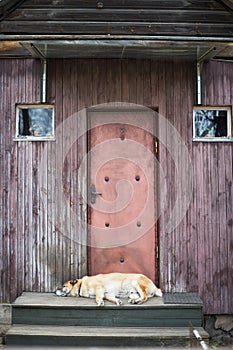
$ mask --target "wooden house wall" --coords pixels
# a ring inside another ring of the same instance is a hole
[[[195,176],[196,186],[194,193],[194,199],[199,205],[196,212],[198,228],[199,248],[198,258],[199,260],[198,272],[201,293],[206,301],[206,310],[221,310],[222,313],[233,312],[233,297],[232,293],[233,287],[233,219],[233,143],[193,144],[193,150],[195,165],[199,170]],[[205,64],[203,74],[203,103],[213,105],[233,105],[233,63],[210,62]]]
[[[40,154],[43,144],[27,143],[17,143],[13,141],[15,130],[15,103],[32,101],[37,102],[40,100],[40,66],[39,61],[33,60],[6,60],[0,60],[0,82],[1,90],[0,94],[1,106],[0,129],[0,187],[1,191],[0,202],[0,257],[1,270],[0,293],[0,300],[7,301],[12,300],[27,286],[28,289],[33,289],[37,279],[39,267],[36,261],[38,253],[36,247],[38,242],[37,229],[39,219],[38,211],[37,168],[37,160]]]
[[[103,103],[121,101],[159,108],[159,112],[176,128],[186,145],[192,161],[193,191],[188,209],[179,225],[170,233],[166,232],[166,225],[171,215],[177,194],[177,170],[171,156],[164,146],[160,145],[159,159],[166,184],[165,203],[158,223],[160,239],[160,278],[162,288],[166,291],[197,291],[204,300],[204,310],[206,314],[232,313],[232,264],[231,260],[232,238],[232,143],[204,143],[192,141],[192,109],[195,97],[195,64],[191,62],[158,62],[147,60],[123,60],[91,59],[89,60],[49,60],[48,71],[48,100],[55,104],[55,122],[62,134],[62,124],[74,113],[90,106]],[[13,300],[22,290],[41,291],[52,291],[67,278],[81,275],[86,272],[87,266],[85,247],[79,244],[82,240],[82,227],[78,219],[86,216],[85,205],[82,201],[82,189],[85,185],[85,173],[81,178],[78,171],[85,148],[85,139],[81,139],[73,145],[66,157],[62,171],[63,191],[70,205],[63,209],[56,186],[56,171],[60,156],[57,148],[62,152],[68,136],[65,132],[60,141],[40,142],[13,142],[15,119],[14,102],[39,102],[40,79],[39,62],[30,60],[2,60],[1,65],[1,94],[3,98],[1,124],[1,196],[0,200],[1,246],[1,293],[0,297],[2,301]],[[233,104],[232,64],[218,63],[209,63],[204,66],[204,95],[205,103]],[[38,183],[38,170],[42,153],[47,163],[47,169],[43,179],[43,192],[47,194],[46,201],[40,194],[41,188]],[[76,231],[72,229],[71,209],[77,213],[77,221]],[[179,158],[182,163],[186,160],[181,151]],[[79,125],[70,125],[71,130],[82,127]],[[172,142],[169,132],[166,137]]]

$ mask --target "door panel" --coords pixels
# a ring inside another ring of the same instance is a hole
[[[140,111],[140,123],[134,123],[135,111],[105,111],[89,111],[89,184],[91,201],[89,205],[89,274],[105,273],[117,271],[124,272],[144,273],[154,281],[156,277],[156,221],[155,190],[154,192],[155,178],[154,137],[153,138],[154,120],[153,115]]]

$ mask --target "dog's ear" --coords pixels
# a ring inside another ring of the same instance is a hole
[[[77,281],[79,280],[75,279],[71,281],[71,283],[73,286],[77,283],[79,282]]]

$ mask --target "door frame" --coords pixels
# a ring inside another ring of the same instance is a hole
[[[155,183],[154,189],[155,193],[155,211],[159,213],[160,207],[160,186],[159,171],[156,165],[156,161],[160,162],[159,161],[159,138],[156,136],[155,129],[159,130],[159,119],[155,117],[158,112],[158,107],[148,107],[140,106],[146,110],[150,110],[154,112],[153,132],[154,144],[154,155],[156,160],[154,165]],[[90,138],[91,132],[90,121],[90,117],[89,113],[91,112],[104,110],[105,112],[110,111],[115,107],[119,112],[119,106],[114,104],[109,106],[106,104],[102,104],[86,108],[86,131],[87,129],[85,144],[86,142],[86,156],[90,150]],[[155,227],[156,241],[155,252],[156,270],[155,283],[159,285],[161,281],[160,266],[160,253],[161,255],[160,245],[159,216],[155,222]],[[89,226],[90,220],[90,208],[87,202],[86,209],[86,241],[87,245],[86,254],[86,274],[90,273],[89,253],[90,254],[89,244],[90,240],[90,230]],[[89,202],[90,177],[90,164],[88,159],[86,166],[86,180],[87,178],[86,187],[86,195]],[[122,109],[131,110],[131,103],[128,107],[123,105]]]

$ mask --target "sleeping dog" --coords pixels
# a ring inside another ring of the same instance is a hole
[[[122,302],[119,298],[129,298],[129,303],[138,304],[145,302],[149,298],[156,296],[162,297],[162,291],[156,287],[154,283],[149,278],[142,274],[122,273],[110,273],[108,274],[100,274],[92,276],[86,276],[80,279],[70,280],[64,283],[62,290],[63,293],[68,296],[78,296],[90,298],[95,298],[96,302],[98,306],[104,306],[104,299],[121,306]]]

